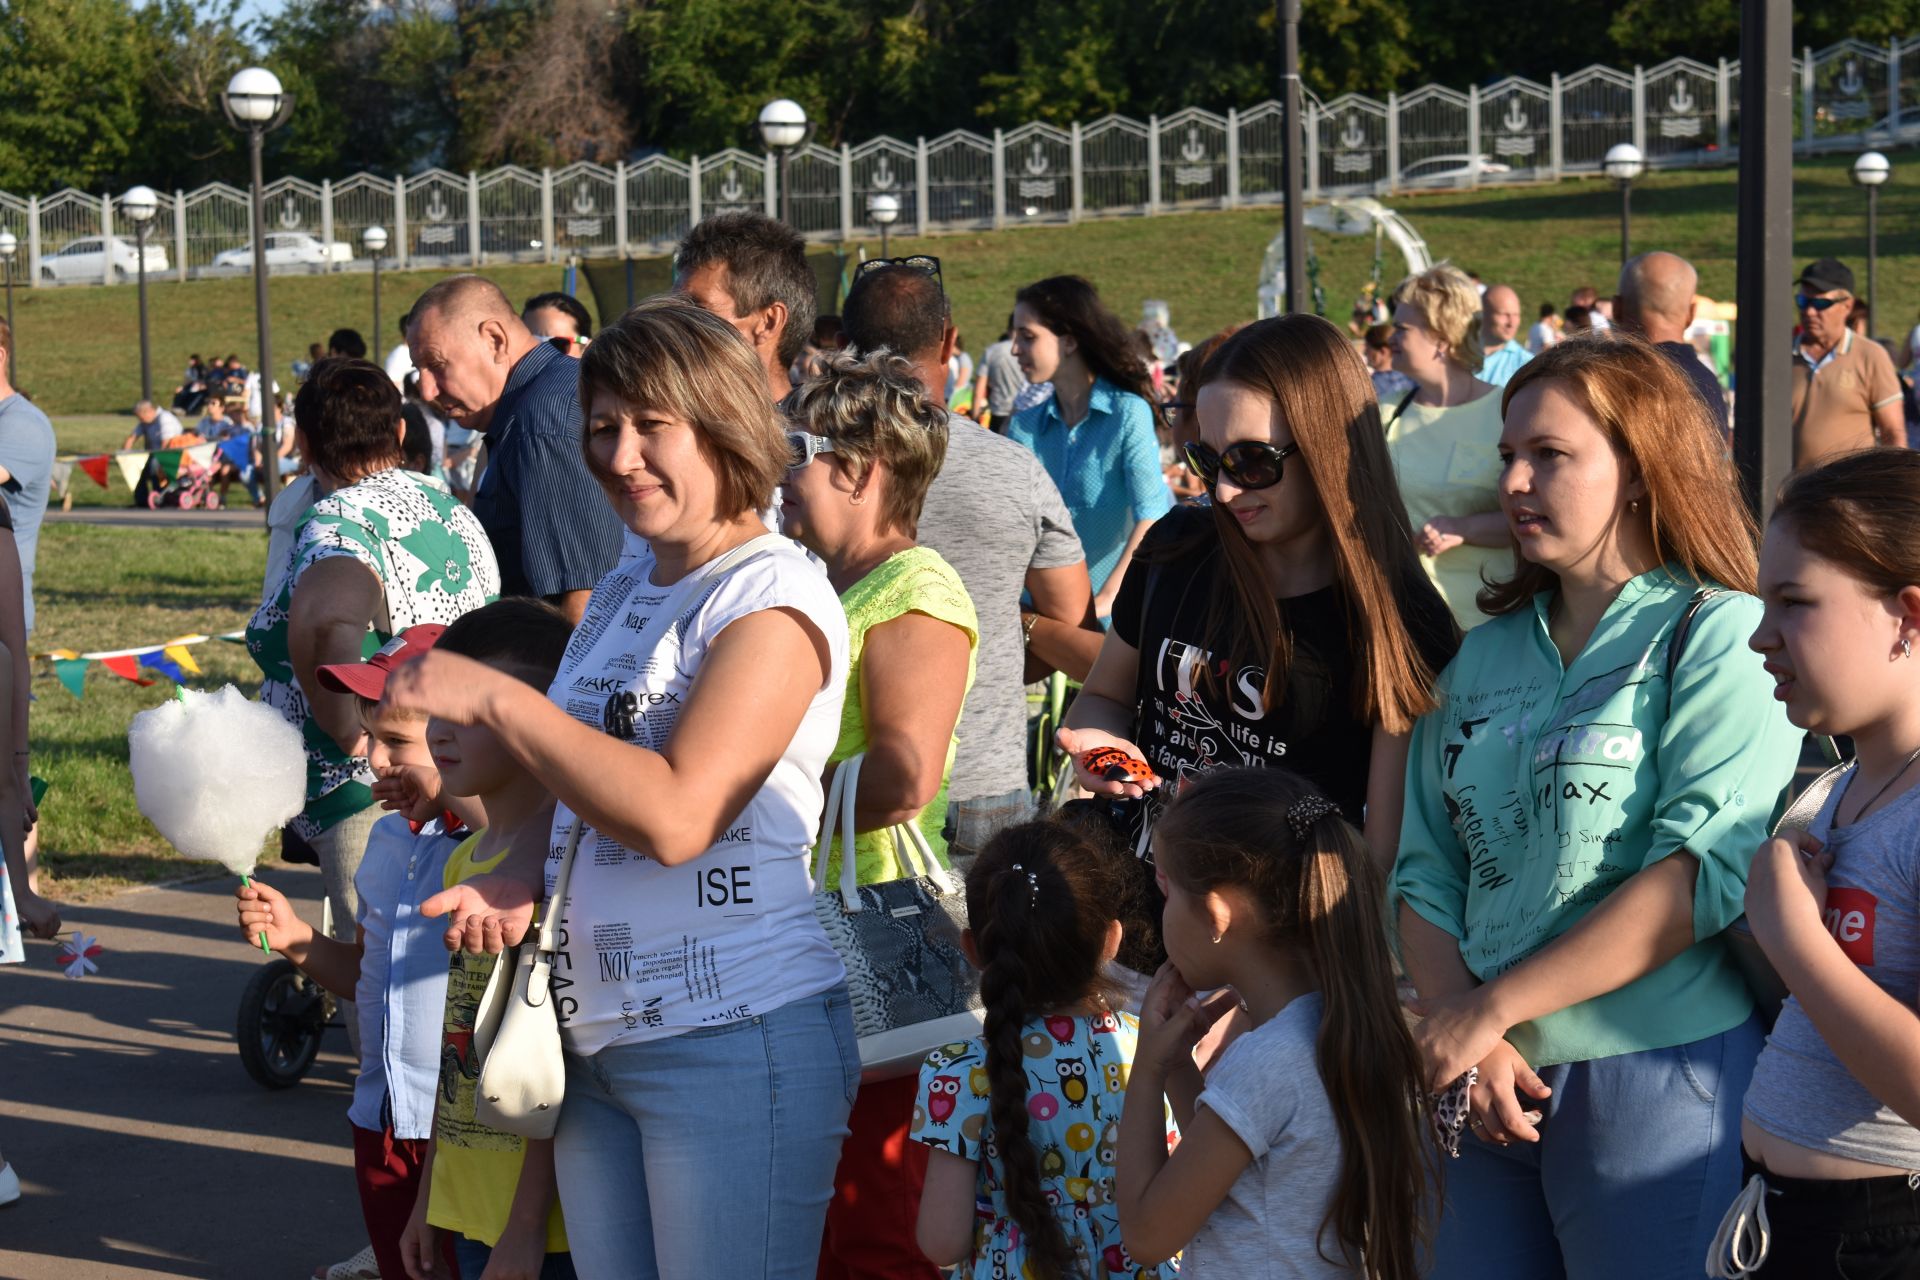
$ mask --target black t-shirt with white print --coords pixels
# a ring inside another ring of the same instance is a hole
[[[1288,767],[1320,788],[1357,827],[1363,819],[1373,726],[1355,714],[1352,693],[1360,644],[1340,587],[1332,586],[1277,602],[1292,652],[1287,688],[1270,711],[1262,708],[1265,660],[1226,671],[1233,636],[1223,628],[1206,635],[1208,616],[1215,594],[1233,591],[1217,538],[1207,537],[1190,553],[1166,559],[1174,545],[1187,541],[1213,520],[1207,509],[1182,507],[1167,515],[1147,533],[1116,598],[1112,616],[1113,633],[1139,650],[1137,743],[1158,775],[1176,788],[1184,779],[1228,766]],[[1451,616],[1437,594],[1428,589],[1409,598],[1407,629],[1437,676],[1458,647]]]

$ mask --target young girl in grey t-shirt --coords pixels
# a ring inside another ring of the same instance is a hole
[[[1790,990],[1745,1097],[1742,1136],[1750,1180],[1725,1221],[1708,1263],[1710,1275],[1805,1280],[1859,1276],[1920,1276],[1920,908],[1920,660],[1920,555],[1911,536],[1920,523],[1920,454],[1887,450],[1851,455],[1792,478],[1776,508],[1761,557],[1762,621],[1751,642],[1777,680],[1776,692],[1795,726],[1853,738],[1857,752],[1805,835],[1771,839],[1755,855],[1745,902],[1754,935]]]
[[[1188,783],[1154,828],[1154,855],[1165,904],[1162,931],[1169,958],[1146,995],[1131,1087],[1138,1096],[1166,1092],[1181,1128],[1181,1142],[1169,1156],[1149,1108],[1130,1107],[1121,1117],[1116,1202],[1125,1248],[1137,1262],[1158,1261],[1183,1248],[1181,1280],[1364,1277],[1368,1280],[1413,1280],[1419,1274],[1417,1241],[1432,1218],[1428,1179],[1434,1146],[1423,1136],[1421,1062],[1399,1009],[1382,916],[1383,888],[1374,858],[1331,801],[1285,769],[1240,768],[1215,772]],[[1231,987],[1254,1025],[1221,1050],[1202,1079],[1192,1052],[1221,1006],[1194,991]]]

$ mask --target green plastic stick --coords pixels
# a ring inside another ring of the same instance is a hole
[[[272,949],[269,945],[264,930],[258,936],[258,943],[264,954],[273,955]],[[252,882],[250,876],[242,875],[243,887],[252,887]]]

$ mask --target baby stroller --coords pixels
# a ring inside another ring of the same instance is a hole
[[[188,509],[218,509],[220,502],[212,487],[214,472],[212,467],[199,465],[184,451],[187,446],[203,443],[196,437],[187,437],[187,443],[170,442],[168,451],[181,450],[177,473],[170,480],[155,461],[150,459],[141,482],[146,506],[151,509],[173,508]],[[142,495],[136,494],[136,506]]]

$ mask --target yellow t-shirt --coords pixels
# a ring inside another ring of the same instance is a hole
[[[1441,408],[1409,402],[1396,419],[1394,406],[1382,406],[1389,420],[1386,441],[1413,533],[1436,516],[1464,516],[1500,510],[1497,486],[1501,468],[1497,447],[1502,428],[1501,395],[1497,391],[1467,404]],[[1422,565],[1464,631],[1488,620],[1474,601],[1486,578],[1497,580],[1510,576],[1515,568],[1510,548],[1462,544],[1436,557],[1421,556]]]
[[[493,1247],[504,1232],[524,1157],[525,1139],[481,1126],[475,1119],[476,1087],[480,1068],[472,1049],[475,1014],[498,957],[455,951],[451,957],[446,1008],[428,1222]],[[468,837],[449,857],[443,881],[447,889],[495,869],[508,852],[483,860],[476,857],[481,833]],[[547,1223],[547,1252],[568,1252],[562,1209],[556,1195]]]

